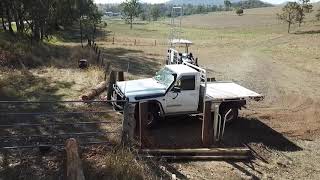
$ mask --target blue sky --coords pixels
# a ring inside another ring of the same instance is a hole
[[[125,0],[94,0],[96,4],[97,3],[120,3],[124,1]],[[290,0],[264,0],[262,1],[268,2],[274,4],[280,4],[284,2],[289,1]],[[140,0],[141,2],[156,3],[163,3],[169,0]],[[311,0],[311,2],[315,2],[320,0]]]

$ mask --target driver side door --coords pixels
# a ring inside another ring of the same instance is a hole
[[[198,89],[195,85],[196,85],[196,79],[195,75],[184,75],[178,80],[177,81],[172,89],[167,93],[166,98],[166,112],[170,114],[172,114],[184,112],[193,112],[197,111],[199,98],[199,93],[197,93]],[[180,91],[174,91],[174,89],[179,90],[180,88]]]

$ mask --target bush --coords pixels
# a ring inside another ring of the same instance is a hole
[[[244,11],[242,8],[240,8],[236,10],[236,14],[240,16],[243,15]]]

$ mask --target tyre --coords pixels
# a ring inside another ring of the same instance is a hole
[[[227,108],[223,108],[220,110],[220,114],[223,121],[225,116],[229,111],[230,110],[232,111],[227,115],[226,120],[226,124],[229,124],[233,122],[238,119],[239,112],[238,108],[231,108],[225,107]]]
[[[156,126],[157,126],[160,119],[161,119],[159,106],[158,106],[155,104],[150,104],[149,107],[149,111],[147,113],[147,120],[146,124],[147,128],[156,128]],[[138,122],[139,118],[139,104],[137,104],[135,110],[135,118]]]

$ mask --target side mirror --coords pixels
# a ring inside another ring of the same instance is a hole
[[[172,91],[176,93],[180,93],[181,92],[181,88],[176,86],[172,88]]]

